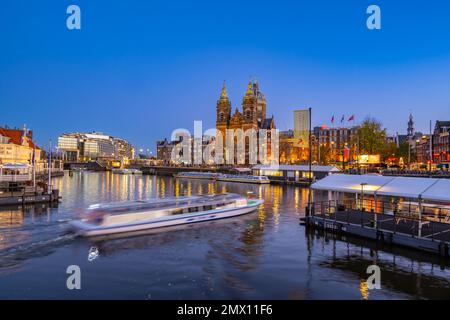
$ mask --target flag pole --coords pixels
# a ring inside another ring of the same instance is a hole
[[[36,188],[36,149],[34,146],[33,151],[33,187],[35,191]]]
[[[52,143],[50,139],[49,144],[49,155],[48,172],[48,194],[51,194],[51,173],[52,155]]]
[[[430,136],[429,141],[429,147],[430,161],[430,165],[429,169],[431,173],[432,167],[433,158],[432,149],[433,140],[432,129],[432,120],[430,120],[429,127],[429,132]]]
[[[311,215],[312,196],[311,192],[312,176],[312,137],[311,133],[312,125],[312,109],[313,108],[309,107],[309,183],[308,202],[308,209],[307,216]]]

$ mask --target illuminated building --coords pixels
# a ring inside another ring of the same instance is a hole
[[[172,152],[174,148],[181,141],[170,141],[165,138],[164,140],[157,141],[156,143],[157,155],[157,159],[163,162],[164,165],[168,165],[171,164],[172,160]]]
[[[433,137],[433,162],[439,164],[444,164],[448,165],[450,162],[450,121],[436,121],[435,126]]]
[[[95,132],[93,133],[68,133],[61,135],[58,139],[58,149],[63,152],[64,158],[67,162],[81,162],[95,160],[100,160],[119,161],[123,164],[127,164],[129,160],[134,159],[135,154],[134,147],[126,140]]]
[[[224,83],[219,100],[217,101],[216,110],[216,128],[221,134],[225,142],[226,132],[227,129],[237,130],[241,128],[244,132],[247,130],[255,130],[257,134],[261,128],[269,131],[276,128],[275,125],[274,117],[266,118],[266,100],[260,89],[257,81],[249,81],[246,92],[242,101],[242,112],[239,111],[237,107],[232,114],[232,108],[230,100],[229,100],[225,83]],[[249,164],[249,143],[248,138],[245,138],[245,164]],[[270,136],[268,136],[267,149],[269,155],[271,154],[270,145]],[[239,157],[235,156],[235,160]]]
[[[0,163],[21,163],[32,164],[33,160],[33,153],[35,152],[37,162],[41,159],[41,149],[32,142],[33,135],[32,131],[25,128],[23,130],[17,129],[4,128],[0,128]]]
[[[359,127],[358,126],[350,127],[351,128],[345,127],[329,128],[325,126],[320,127],[314,127],[314,134],[317,139],[317,142],[319,146],[319,150],[327,150],[329,154],[330,161],[333,163],[337,163],[342,162],[345,148],[348,148],[349,152],[349,156],[344,160],[347,161],[356,160],[357,150],[357,139],[356,139]],[[325,157],[325,154],[322,153],[319,157]]]
[[[423,135],[415,140],[415,151],[417,159],[417,162],[422,165],[427,164],[429,164],[430,160],[430,136],[428,133],[427,135]]]

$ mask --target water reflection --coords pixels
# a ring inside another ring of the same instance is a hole
[[[308,200],[308,189],[276,185],[258,185],[202,180],[177,179],[166,177],[123,175],[108,173],[77,172],[72,175],[54,179],[54,184],[61,192],[63,200],[57,207],[33,206],[0,209],[0,285],[6,288],[13,287],[17,298],[42,298],[43,291],[61,298],[70,294],[54,278],[45,278],[47,286],[51,286],[53,291],[43,290],[39,281],[39,269],[54,274],[63,274],[67,263],[80,265],[88,282],[97,283],[99,287],[83,290],[83,298],[118,298],[123,297],[146,298],[150,292],[153,298],[190,299],[194,298],[299,299],[333,298],[368,299],[393,298],[449,298],[450,276],[448,261],[441,262],[438,258],[399,248],[380,247],[373,243],[307,230],[298,224]],[[66,222],[74,217],[76,211],[94,203],[146,198],[190,195],[217,192],[232,192],[262,198],[265,202],[255,213],[236,218],[141,232],[133,234],[92,239],[76,239],[68,233]],[[374,263],[380,266],[382,273],[382,290],[369,290],[365,282],[367,266]],[[89,253],[96,258],[88,262]],[[7,294],[0,292],[0,298]]]
[[[342,271],[348,276],[360,280],[359,293],[361,299],[368,299],[382,291],[398,292],[406,297],[434,299],[448,299],[450,295],[450,262],[433,255],[398,247],[382,247],[375,242],[368,242],[358,238],[337,236],[331,233],[309,230],[307,234],[310,245],[309,249],[313,255],[315,251],[320,250],[322,258],[318,261],[317,265],[325,269]],[[366,281],[369,275],[366,271],[369,265],[377,265],[381,271],[381,282],[382,290],[368,290]],[[341,247],[342,240],[346,245]]]

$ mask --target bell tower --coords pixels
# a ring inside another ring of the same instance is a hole
[[[410,113],[407,129],[407,135],[409,139],[413,139],[413,138],[415,134],[414,123],[412,114]]]
[[[242,105],[243,111],[244,122],[246,125],[246,129],[253,126],[257,126],[256,102],[256,99],[253,88],[253,85],[251,81],[249,81],[246,93],[243,99]]]
[[[253,84],[253,89],[256,100],[256,115],[259,126],[266,118],[266,101],[265,97],[260,90],[257,80],[255,80]]]
[[[230,122],[231,114],[231,105],[230,101],[228,97],[226,85],[225,81],[224,81],[219,100],[217,101],[216,110],[216,129],[222,131],[223,136],[225,137],[225,133],[228,126]]]

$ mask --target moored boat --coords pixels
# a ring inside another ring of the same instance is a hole
[[[114,173],[121,174],[142,174],[142,171],[141,171],[137,169],[127,169],[123,168],[125,169],[112,169],[113,174]]]
[[[263,203],[263,200],[257,199],[250,199],[236,194],[227,193],[223,194],[208,195],[159,199],[131,201],[124,202],[92,205],[85,212],[81,214],[79,220],[74,220],[69,223],[74,230],[80,234],[86,236],[93,236],[136,231],[213,220],[237,216],[249,213],[257,209],[257,207]]]
[[[270,181],[267,176],[263,176],[245,175],[225,174],[222,174],[216,178],[219,181],[240,182],[245,183],[268,184],[270,183]]]
[[[217,178],[220,174],[219,173],[209,172],[181,172],[174,175],[175,178],[180,178],[199,179],[204,179],[213,180]]]

